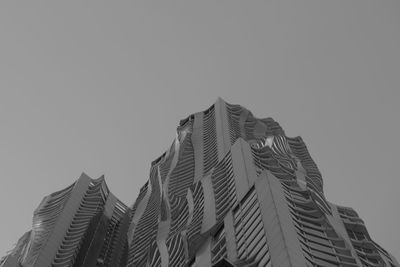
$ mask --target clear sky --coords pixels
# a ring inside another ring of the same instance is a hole
[[[323,175],[325,192],[329,201],[354,208],[365,221],[371,236],[400,260],[400,181],[399,177],[400,121],[400,1],[353,0],[316,1],[12,1],[0,1],[0,209],[2,216],[0,231],[0,256],[4,254],[31,225],[32,213],[44,196],[69,185],[84,172],[94,179],[104,174],[111,191],[129,205],[134,201],[139,189],[147,178],[151,161],[167,149],[173,140],[178,122],[190,114],[207,108],[220,96],[230,103],[243,105],[259,117],[272,117],[280,123],[288,136],[302,136]]]

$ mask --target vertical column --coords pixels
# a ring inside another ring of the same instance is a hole
[[[211,266],[211,260],[212,258],[211,253],[211,249],[212,237],[210,236],[203,244],[197,252],[196,254],[196,258],[195,260],[196,266],[201,267],[207,267]]]
[[[233,168],[235,183],[236,195],[238,200],[241,200],[245,195],[248,191],[250,182],[249,181],[246,165],[245,161],[246,159],[244,155],[243,154],[243,148],[244,142],[242,138],[239,138],[234,144],[231,149],[232,164]]]
[[[215,104],[215,112],[216,126],[216,130],[218,149],[218,159],[219,161],[223,159],[226,154],[229,150],[231,145],[230,146],[229,126],[226,108],[226,103],[220,98],[218,98]]]
[[[169,218],[168,221],[160,221],[158,227],[157,239],[156,240],[160,254],[161,260],[161,266],[163,267],[167,267],[169,263],[169,256],[168,249],[166,244],[166,240],[168,236],[170,223]]]
[[[241,138],[238,138],[234,144],[231,149],[232,163],[234,174],[236,193],[237,199],[240,200],[245,196],[249,189],[254,183],[257,177],[257,174],[254,165],[251,149],[248,143]]]
[[[193,131],[191,136],[193,148],[194,150],[195,168],[194,173],[194,183],[200,180],[203,176],[203,163],[204,165],[203,152],[204,149],[203,144],[203,112],[201,112],[194,114],[194,116]]]
[[[229,261],[234,262],[237,260],[237,246],[236,242],[234,224],[233,215],[232,211],[229,211],[225,217],[224,220],[225,236],[227,253],[227,257]]]
[[[293,221],[288,208],[282,186],[279,180],[268,171],[264,171],[257,179],[255,183],[255,187],[259,201],[265,231],[268,245],[270,249],[271,261],[273,266],[292,267],[307,267],[301,248],[297,233],[294,227]]]
[[[251,187],[254,183],[257,177],[256,171],[252,157],[251,149],[248,143],[242,138],[238,138],[231,148],[232,165],[233,169],[235,184],[236,196],[239,202],[243,199],[248,192]],[[224,219],[225,233],[226,240],[227,254],[228,260],[233,262],[237,260],[237,248],[234,223],[232,211],[230,211]]]
[[[215,197],[214,192],[212,187],[211,176],[206,176],[205,178],[201,180],[204,196],[204,209],[202,225],[201,232],[202,234],[205,233],[211,229],[216,223]]]

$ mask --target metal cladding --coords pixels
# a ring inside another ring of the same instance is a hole
[[[177,136],[169,149],[151,164],[149,179],[142,188],[133,206],[129,208],[116,199],[109,191],[102,177],[94,181],[85,175],[72,185],[45,198],[34,213],[32,230],[21,237],[13,251],[1,260],[0,266],[211,266],[345,266],[379,266],[400,267],[396,259],[371,239],[363,222],[353,209],[336,205],[326,201],[321,174],[300,137],[291,138],[286,136],[282,128],[272,118],[260,119],[254,117],[250,111],[238,105],[231,105],[219,99],[209,109],[192,115],[181,121],[177,129]]]
[[[128,246],[126,235],[129,225],[130,209],[114,197],[109,191],[103,177],[92,179],[83,174],[73,185],[45,197],[34,213],[32,230],[26,233],[18,242],[14,250],[1,261],[0,266],[95,266],[125,266]]]

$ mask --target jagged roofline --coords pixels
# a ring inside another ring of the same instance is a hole
[[[226,102],[223,98],[219,96],[213,104],[206,109],[198,112],[192,113],[188,116],[185,118],[180,120],[178,125],[177,128],[177,134],[179,134],[179,132],[186,123],[190,120],[194,119],[195,114],[202,113],[206,113],[208,112],[214,107],[218,104],[222,104],[232,106],[238,106],[249,113],[250,116],[257,120],[264,121],[268,120],[272,120],[274,122],[279,126],[282,131],[283,135],[285,133],[282,127],[271,117],[259,118],[255,116],[254,115],[250,110],[245,107],[238,104],[232,104],[228,102]],[[160,162],[161,159],[165,156],[166,156],[170,148],[163,153],[158,157],[152,161],[151,166],[152,166]],[[298,139],[302,141],[302,139],[299,135],[294,137],[289,137],[293,139]],[[173,146],[175,140],[174,140],[171,145],[170,147]]]
[[[321,192],[323,195],[323,181],[322,176],[317,166],[311,156],[306,145],[301,136],[291,137],[287,136],[280,124],[271,117],[259,118],[253,115],[253,113],[248,109],[238,104],[233,104],[226,102],[222,97],[218,97],[214,103],[206,109],[202,111],[193,113],[188,116],[184,119],[180,120],[176,132],[178,136],[186,124],[190,121],[194,120],[195,115],[201,113],[206,114],[210,111],[217,106],[221,106],[237,108],[241,110],[240,113],[247,112],[247,117],[264,124],[268,127],[265,123],[273,123],[278,130],[278,132],[273,132],[273,130],[269,133],[266,132],[262,134],[263,138],[267,138],[271,136],[282,135],[287,138],[289,142],[293,144],[295,150],[297,149],[303,156],[302,163],[307,165],[309,170],[311,169],[310,175],[314,176],[310,181],[315,190]],[[170,151],[173,150],[174,144],[177,140],[177,138],[175,138],[172,143],[169,149],[168,149],[157,158],[151,162],[151,167],[159,163],[168,156]],[[236,138],[245,138],[245,142],[251,143],[257,139],[250,139],[240,136]],[[233,146],[233,143],[230,145]],[[231,116],[232,114],[228,115]]]
[[[238,104],[233,104],[226,101],[223,98],[219,97],[218,97],[214,103],[206,109],[202,111],[196,112],[191,114],[184,119],[180,120],[178,127],[179,130],[179,126],[183,125],[191,118],[196,114],[198,113],[202,113],[206,112],[212,108],[218,103],[221,103],[233,106],[239,106],[245,110],[249,112],[250,115],[259,120],[263,120],[274,119],[271,117],[261,118],[255,117],[253,113],[248,109],[245,107]],[[293,137],[293,138],[297,138],[298,136],[297,137]]]
[[[15,265],[3,265],[3,261],[44,266],[49,265],[49,260],[57,266],[93,266],[100,263],[105,266],[179,266],[196,264],[200,266],[241,266],[246,265],[270,266],[282,266],[282,260],[289,262],[294,266],[309,266],[306,262],[323,266],[362,266],[369,261],[374,261],[392,266],[399,266],[394,258],[371,239],[365,226],[354,210],[327,202],[322,192],[322,178],[305,145],[300,137],[291,138],[286,136],[280,125],[271,118],[259,119],[244,107],[227,103],[220,96],[213,105],[204,111],[195,113],[180,121],[177,130],[177,136],[169,149],[152,163],[149,178],[142,188],[131,210],[114,197],[106,185],[104,175],[94,180],[83,173],[75,183],[47,197],[34,217],[36,224],[20,245],[15,251],[28,251],[29,257],[19,257],[27,254],[18,252],[0,261],[1,267],[15,267]],[[26,242],[36,241],[36,249],[31,251]],[[60,244],[59,250],[52,244]],[[51,241],[47,242],[50,234]]]
[[[190,190],[195,203],[198,201],[203,202],[194,210],[212,205],[211,211],[208,207],[208,214],[216,214],[204,217],[193,214],[196,219],[195,224],[188,233],[188,241],[192,251],[197,250],[196,245],[204,242],[201,236],[212,235],[217,232],[221,221],[231,205],[222,204],[235,195],[232,189],[228,191],[221,187],[221,181],[227,180],[230,189],[233,185],[231,149],[242,142],[248,144],[247,130],[241,129],[245,126],[231,121],[234,116],[241,118],[241,123],[245,123],[249,120],[250,126],[249,130],[250,136],[254,136],[255,128],[251,128],[258,123],[263,125],[263,133],[258,128],[258,137],[263,138],[285,134],[277,122],[270,118],[257,120],[249,110],[239,105],[228,104],[219,97],[216,102],[204,111],[191,114],[185,119],[181,120],[177,128],[177,137],[172,144],[171,149],[152,162],[151,173],[159,172],[156,169],[165,164],[173,171],[169,171],[164,181],[162,174],[160,182],[156,175],[151,175],[147,183],[143,186],[137,199],[132,208],[132,234],[129,234],[131,247],[128,265],[135,264],[144,264],[145,250],[141,249],[147,247],[151,244],[141,239],[136,230],[142,217],[146,222],[146,226],[142,223],[142,228],[146,227],[146,236],[150,239],[159,239],[151,230],[153,226],[148,225],[149,220],[156,224],[157,216],[149,211],[155,207],[162,206],[161,211],[152,211],[158,213],[166,209],[167,216],[161,216],[168,225],[169,223],[167,237],[176,237],[176,226],[179,222],[179,214],[184,214],[186,207],[180,205],[179,195],[183,196],[180,192],[177,199],[175,193],[169,194],[169,188],[171,184],[177,185],[179,179],[181,185],[194,177],[189,178],[186,174],[195,168],[194,161],[191,168],[187,163],[179,164],[181,162],[190,162],[187,154],[185,157],[185,151],[192,146],[191,139],[191,133],[201,129],[201,134],[197,132],[196,137],[203,142],[200,149],[204,154],[205,160],[200,163],[207,170],[201,173],[197,172],[197,177],[201,176],[200,180],[194,179],[194,183]],[[206,162],[209,155],[210,145],[218,157],[212,160],[210,164]],[[210,203],[209,197],[214,198],[210,194],[213,189],[215,194],[219,192],[214,204]],[[184,174],[180,177],[172,174],[177,168]],[[190,132],[189,138],[180,138],[182,132]],[[173,164],[167,160],[176,155],[177,162]],[[209,120],[219,120],[219,122],[213,121],[210,125]],[[196,122],[203,126],[195,127]],[[175,239],[174,244],[178,245],[179,241]],[[153,189],[160,193],[153,194]],[[245,133],[247,141],[242,138]],[[210,137],[214,144],[209,143]],[[239,134],[236,128],[241,128]],[[220,131],[217,137],[215,131]],[[249,160],[252,154],[247,154]],[[176,219],[170,212],[175,213]],[[218,144],[214,143],[218,137]],[[209,189],[203,188],[207,184]],[[293,139],[297,142],[302,139]],[[232,133],[234,127],[237,131]],[[323,196],[319,198],[324,202]],[[198,199],[204,197],[203,201]],[[173,176],[173,181],[169,179]],[[192,180],[188,184],[192,184]]]

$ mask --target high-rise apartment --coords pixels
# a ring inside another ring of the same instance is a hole
[[[324,195],[322,178],[301,137],[287,137],[280,125],[271,118],[259,119],[246,109],[238,105],[231,105],[219,99],[209,109],[192,115],[181,121],[177,129],[177,135],[170,148],[151,164],[149,179],[142,188],[133,206],[128,208],[114,197],[108,190],[102,178],[93,180],[84,175],[71,186],[45,198],[34,213],[32,230],[21,237],[13,251],[3,259],[3,266],[90,266],[297,266],[379,266],[400,267],[396,259],[371,239],[364,223],[352,208],[335,205],[327,201]]]
[[[1,266],[36,266],[40,267],[51,266],[125,266],[128,248],[126,233],[129,226],[130,209],[121,202],[110,192],[105,183],[103,177],[94,180],[83,174],[76,182],[64,189],[45,197],[34,212],[32,230],[24,234],[18,241],[16,246],[11,253],[4,258]]]

